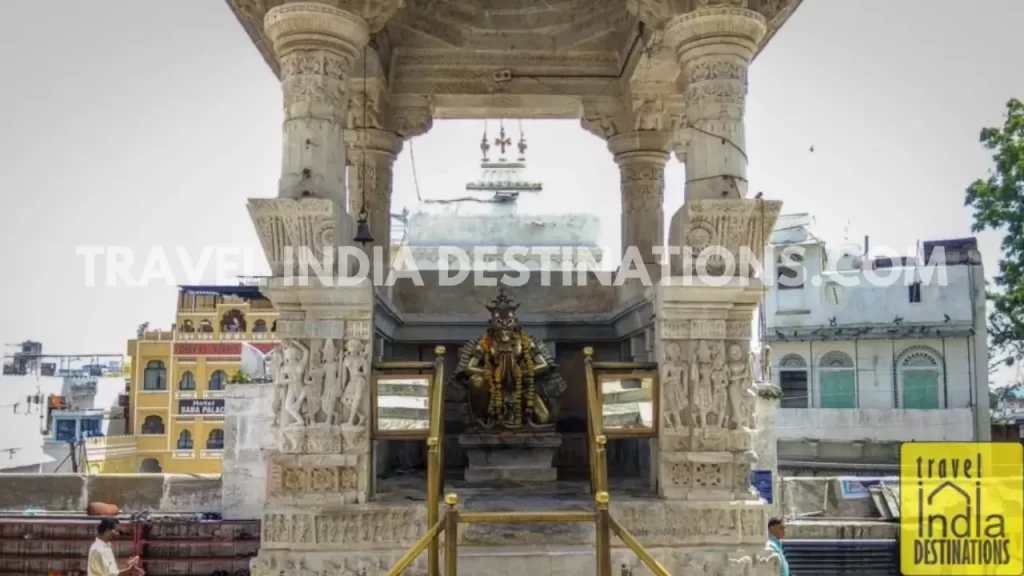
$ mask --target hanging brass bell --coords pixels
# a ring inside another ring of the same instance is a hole
[[[353,239],[354,242],[364,246],[374,241],[368,221],[368,213],[364,210],[359,213],[357,221],[356,233]]]

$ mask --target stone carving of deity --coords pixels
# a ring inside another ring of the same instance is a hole
[[[350,339],[345,342],[345,349],[343,361],[344,379],[344,385],[341,399],[344,413],[345,425],[352,426],[362,425],[366,419],[364,412],[363,399],[366,392],[370,370],[366,349],[366,342],[356,339]]]
[[[689,405],[689,371],[683,355],[682,345],[677,342],[668,342],[665,347],[665,379],[663,385],[664,391],[665,405],[663,409],[664,423],[669,429],[681,429],[688,425],[685,415]]]
[[[278,424],[282,427],[302,426],[305,422],[305,418],[302,412],[302,407],[304,403],[304,387],[309,355],[308,350],[304,345],[297,341],[288,341],[282,345],[283,358],[279,377],[279,384],[285,387],[284,399]]]
[[[333,339],[326,339],[322,351],[323,363],[322,367],[323,375],[323,385],[321,409],[326,416],[326,423],[333,426],[337,424],[340,419],[337,408],[337,404],[342,393],[341,375],[339,371],[339,364],[338,351]]]
[[[723,341],[717,341],[712,344],[712,355],[711,376],[713,403],[713,412],[716,416],[716,424],[719,428],[725,426],[729,411],[728,391],[729,385],[729,376],[726,369],[727,363],[725,345]]]
[[[553,427],[559,406],[559,400],[567,385],[555,368],[554,359],[544,346],[522,331],[516,314],[519,304],[508,295],[502,287],[496,297],[487,308],[490,314],[488,330],[481,338],[464,346],[460,351],[459,365],[454,376],[456,383],[467,388],[470,408],[471,427],[485,430]]]
[[[310,366],[305,377],[303,392],[304,404],[302,412],[307,426],[317,423],[317,414],[320,412],[324,379],[324,350],[314,345],[311,351],[311,359]]]

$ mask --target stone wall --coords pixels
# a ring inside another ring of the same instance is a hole
[[[274,384],[228,384],[225,393],[225,444],[223,464],[223,480],[222,511],[226,519],[260,519],[266,498],[266,451],[274,447],[272,406],[274,390]]]
[[[221,510],[221,483],[219,477],[207,475],[146,474],[92,475],[65,474],[0,474],[0,511],[15,512],[35,509],[50,512],[84,513],[90,502],[102,502],[117,505],[123,513],[148,512],[171,513],[216,512]]]

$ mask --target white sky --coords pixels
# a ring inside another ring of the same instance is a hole
[[[11,2],[0,19],[0,49],[8,58],[0,103],[4,121],[0,133],[0,180],[5,190],[0,201],[0,264],[4,273],[0,303],[0,342],[40,339],[51,353],[121,352],[141,321],[168,328],[173,320],[175,287],[84,287],[85,267],[76,245],[127,246],[144,256],[152,246],[181,246],[196,259],[204,246],[243,246],[259,253],[258,241],[245,208],[246,198],[275,196],[280,164],[281,98],[278,83],[224,3],[206,0],[99,0]],[[1024,66],[1020,61],[1020,23],[1024,21],[1024,1],[988,0],[967,4],[932,0],[807,0],[752,66],[747,126],[751,189],[785,202],[784,212],[811,212],[827,240],[872,238],[872,243],[904,250],[919,240],[970,236],[970,214],[963,206],[963,188],[988,170],[988,158],[976,141],[982,125],[1000,125],[1004,102],[1011,96],[1024,97]],[[553,210],[589,210],[601,216],[607,244],[617,246],[619,234],[618,172],[604,144],[571,121],[525,121],[532,174],[542,181]],[[416,204],[409,149],[415,149],[419,188],[426,198],[452,194],[476,175],[481,121],[438,121],[431,132],[407,145],[395,167],[394,208]],[[681,205],[685,170],[673,160],[667,171],[666,215]],[[998,257],[998,236],[980,237],[990,274]]]

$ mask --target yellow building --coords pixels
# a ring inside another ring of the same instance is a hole
[[[216,474],[221,472],[224,443],[224,389],[229,380],[239,374],[243,341],[269,353],[276,344],[276,314],[270,301],[259,291],[259,286],[182,286],[179,291],[175,326],[172,331],[146,331],[128,342],[127,354],[130,358],[128,425],[137,440],[137,472]]]

